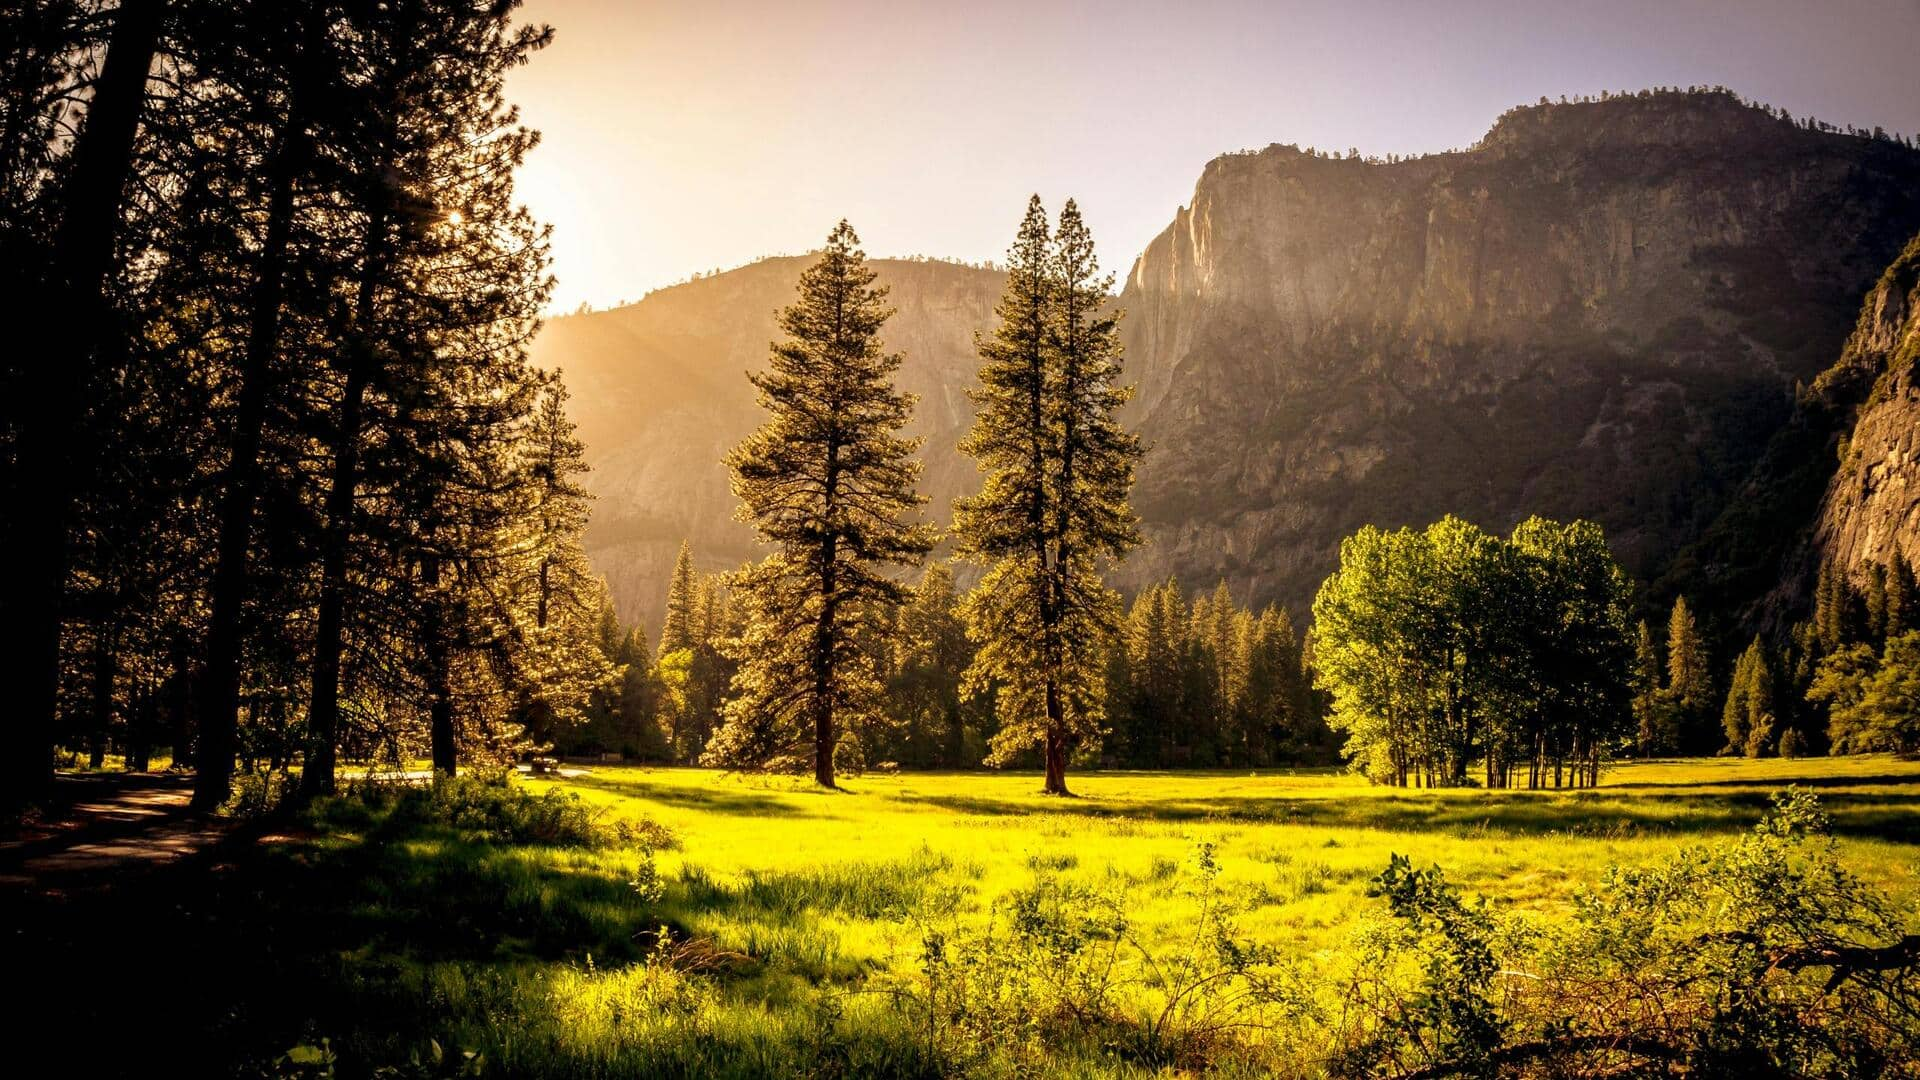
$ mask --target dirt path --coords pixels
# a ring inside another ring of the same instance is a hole
[[[185,777],[151,774],[97,774],[59,777],[56,790],[65,809],[0,842],[0,889],[24,889],[30,892],[57,893],[108,885],[128,874],[140,873],[207,850],[230,832],[231,823],[190,811],[191,781]]]

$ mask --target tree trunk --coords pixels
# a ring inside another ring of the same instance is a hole
[[[336,431],[331,485],[328,492],[321,555],[322,570],[316,624],[309,721],[309,746],[300,784],[301,796],[309,798],[334,791],[344,626],[347,562],[352,535],[364,401],[371,381],[374,358],[372,343],[375,292],[386,235],[386,214],[377,208],[367,222],[364,258],[356,300],[355,329],[358,339],[352,346]]]
[[[450,660],[450,644],[447,637],[445,606],[438,594],[442,568],[438,558],[429,558],[423,567],[423,579],[432,592],[427,601],[430,611],[426,648],[429,672],[431,757],[434,773],[453,777],[457,770],[457,752],[453,719]]]
[[[1060,698],[1057,685],[1050,677],[1046,691],[1046,705],[1048,721],[1045,737],[1045,779],[1043,791],[1047,795],[1067,796],[1071,794],[1066,784],[1067,752],[1067,742]]]
[[[150,733],[153,729],[152,713],[155,695],[151,687],[144,679],[136,678],[131,692],[124,749],[126,770],[132,772],[145,772],[150,765],[151,745]]]
[[[117,670],[117,660],[114,649],[112,633],[108,628],[101,627],[96,630],[93,676],[89,747],[89,764],[92,769],[100,769],[104,764],[113,714],[113,699]]]
[[[288,130],[273,158],[265,239],[250,320],[248,342],[241,370],[229,461],[225,472],[215,567],[210,593],[210,617],[199,721],[203,751],[197,770],[193,804],[206,810],[224,803],[229,792],[240,682],[239,663],[242,611],[247,595],[252,526],[260,483],[260,453],[273,361],[278,349],[297,164],[302,138],[297,117],[290,117]]]
[[[71,157],[72,168],[58,202],[59,219],[46,297],[11,299],[42,308],[30,313],[35,320],[83,335],[78,361],[23,364],[15,394],[31,407],[20,409],[13,448],[16,485],[0,557],[8,568],[0,595],[0,683],[11,697],[11,723],[0,725],[0,804],[23,806],[44,800],[51,792],[60,660],[61,606],[69,565],[68,531],[76,495],[90,475],[77,434],[94,374],[106,363],[115,331],[104,292],[113,259],[124,192],[133,167],[133,147],[143,111],[146,83],[158,43],[163,4],[160,0],[125,0],[118,9],[104,65]]]
[[[328,794],[334,790],[345,607],[347,555],[351,540],[362,408],[368,382],[365,361],[358,361],[348,378],[341,407],[331,482],[326,505],[327,518],[321,553],[322,569],[316,626],[309,721],[309,745],[299,789],[305,798]]]
[[[836,539],[830,536],[826,539],[823,578],[823,604],[816,631],[813,653],[814,770],[816,782],[826,788],[836,788],[834,753],[836,739],[832,698],[832,653],[834,645],[834,602]]]

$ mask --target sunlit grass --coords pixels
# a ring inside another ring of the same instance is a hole
[[[455,1052],[474,1051],[510,1075],[786,1076],[799,1074],[933,1076],[945,1069],[898,992],[920,975],[924,928],[942,912],[981,920],[1004,898],[1046,876],[1122,896],[1131,930],[1148,949],[1173,948],[1195,925],[1195,852],[1211,844],[1237,933],[1317,964],[1337,963],[1381,908],[1366,892],[1395,852],[1445,867],[1449,879],[1503,909],[1551,919],[1611,865],[1640,863],[1751,828],[1776,790],[1799,783],[1820,795],[1849,866],[1908,905],[1920,894],[1920,763],[1872,758],[1630,763],[1610,771],[1597,791],[1389,791],[1336,771],[1078,774],[1075,799],[1041,797],[1037,776],[996,772],[849,777],[839,793],[794,780],[675,769],[603,766],[572,780],[516,781],[533,793],[570,792],[607,822],[648,819],[672,830],[671,845],[548,846],[425,821],[352,799],[325,805],[224,877],[166,885],[165,900],[92,920],[152,919],[143,935],[184,944],[205,933],[234,967],[205,987],[141,1005],[136,1014],[163,1028],[170,1002],[228,1001],[229,1039],[195,1046],[228,1068],[327,1040],[349,1076],[410,1057],[434,1040]],[[1134,1075],[1149,1069],[1099,1046],[1060,1045],[1048,1051],[1057,1075]],[[637,889],[651,864],[659,887]]]
[[[660,858],[670,888],[660,914],[724,947],[749,952],[785,938],[796,915],[805,913],[811,933],[834,939],[841,964],[808,949],[810,974],[908,962],[918,945],[898,915],[932,888],[963,888],[982,906],[1043,872],[1092,881],[1126,881],[1138,923],[1165,930],[1183,925],[1183,901],[1169,873],[1203,841],[1214,844],[1227,882],[1252,904],[1241,926],[1267,940],[1312,950],[1336,943],[1367,905],[1366,886],[1396,852],[1445,867],[1451,879],[1500,903],[1550,912],[1613,864],[1647,862],[1684,844],[1748,828],[1764,814],[1770,793],[1797,782],[1820,794],[1855,870],[1904,897],[1915,894],[1914,847],[1920,844],[1920,763],[1880,757],[1753,761],[1741,759],[1635,762],[1611,769],[1599,789],[1583,791],[1402,791],[1379,788],[1336,769],[1240,773],[1099,773],[1074,776],[1077,799],[1040,796],[1035,776],[1000,773],[908,774],[852,778],[837,794],[786,778],[742,777],[688,769],[603,768],[563,785],[610,813],[650,817],[676,831],[682,848]],[[702,902],[719,891],[733,902]]]

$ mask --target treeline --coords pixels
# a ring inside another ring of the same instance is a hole
[[[1310,671],[1330,701],[1329,725],[1345,736],[1345,756],[1375,781],[1404,786],[1591,786],[1610,759],[1680,755],[1797,756],[1821,753],[1920,752],[1920,591],[1912,567],[1897,554],[1852,576],[1830,563],[1820,573],[1813,612],[1776,642],[1757,636],[1726,669],[1717,670],[1705,634],[1685,597],[1677,598],[1660,634],[1644,621],[1632,623],[1632,585],[1610,557],[1597,525],[1529,519],[1504,541],[1451,516],[1423,530],[1365,528],[1343,543],[1339,567],[1315,597]]]
[[[1105,767],[1140,768],[1323,764],[1335,760],[1335,747],[1322,719],[1299,639],[1286,613],[1272,606],[1256,611],[1238,605],[1224,585],[1190,598],[1175,581],[1142,590],[1107,648],[1105,667],[1106,733],[1080,749],[1080,760]],[[683,544],[669,587],[666,620],[656,644],[642,627],[622,625],[609,603],[600,613],[599,648],[618,678],[594,696],[579,725],[554,733],[553,750],[567,756],[610,756],[663,763],[698,764],[721,722],[737,668],[725,646],[744,629],[740,610],[728,601],[727,575],[698,573],[690,549]],[[937,561],[928,567],[903,603],[883,611],[862,649],[882,688],[882,707],[857,722],[835,748],[841,768],[975,768],[985,762],[998,729],[990,695],[969,694],[963,679],[975,656],[952,569]]]
[[[1733,660],[1720,687],[1703,633],[1684,597],[1675,602],[1666,635],[1664,654],[1646,625],[1640,626],[1634,711],[1640,732],[1634,750],[1643,755],[1684,754],[1794,757],[1821,753],[1920,752],[1920,590],[1912,565],[1896,550],[1884,561],[1864,563],[1852,574],[1828,560],[1817,576],[1811,612],[1774,639],[1757,634]]]
[[[3,752],[6,799],[24,804],[47,794],[57,744],[144,764],[156,745],[195,765],[201,807],[226,799],[234,765],[303,763],[301,786],[311,794],[331,789],[338,757],[429,757],[445,771],[461,756],[511,754],[537,734],[566,727],[615,671],[592,641],[603,591],[580,555],[583,462],[557,379],[527,366],[525,348],[549,293],[547,231],[514,203],[513,173],[536,139],[501,95],[504,77],[550,41],[548,28],[514,23],[512,3],[433,0],[277,3],[53,0],[10,6],[0,16],[6,87],[0,129],[0,264],[14,341],[1,371],[5,576],[0,582],[0,681],[11,697]]]

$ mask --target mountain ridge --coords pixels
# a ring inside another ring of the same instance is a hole
[[[1840,352],[1865,292],[1920,223],[1920,153],[1899,143],[1812,129],[1724,93],[1660,93],[1510,109],[1473,148],[1387,162],[1324,156],[1285,146],[1217,156],[1203,168],[1192,200],[1132,263],[1121,288],[1127,376],[1140,390],[1127,415],[1149,445],[1135,499],[1150,543],[1112,574],[1128,590],[1175,574],[1194,587],[1223,578],[1248,602],[1279,601],[1301,618],[1342,537],[1362,524],[1421,524],[1453,511],[1500,531],[1530,513],[1600,520],[1629,569],[1663,601],[1796,415],[1795,385],[1814,382]],[[763,363],[774,322],[808,256],[782,256],[658,291],[632,306],[554,320],[535,343],[535,361],[565,372],[595,472],[587,483],[600,497],[587,543],[626,615],[655,623],[673,553],[686,537],[707,569],[727,568],[754,554],[747,530],[735,521],[721,456],[759,420],[744,372]],[[944,522],[949,501],[977,481],[954,447],[970,420],[974,333],[991,331],[999,272],[952,262],[873,259],[900,312],[882,333],[906,358],[901,382],[921,398],[913,432],[924,436],[929,516]]]

